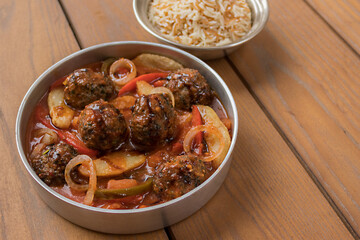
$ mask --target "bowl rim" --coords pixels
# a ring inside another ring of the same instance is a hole
[[[66,203],[85,210],[88,210],[100,213],[115,214],[134,214],[158,210],[162,209],[179,202],[196,192],[208,184],[211,180],[217,176],[227,161],[229,161],[236,142],[238,130],[238,115],[236,103],[228,87],[219,74],[203,61],[193,55],[174,47],[162,44],[142,41],[116,41],[114,42],[110,42],[94,45],[75,52],[65,57],[49,67],[49,68],[42,73],[29,88],[22,101],[17,114],[15,130],[17,149],[24,166],[33,179],[45,190],[52,195]],[[230,147],[226,156],[221,164],[209,178],[197,187],[185,194],[175,199],[159,204],[144,208],[132,209],[106,209],[90,206],[77,202],[66,197],[57,192],[47,185],[39,178],[30,165],[25,154],[20,135],[21,124],[26,103],[37,87],[43,80],[47,76],[52,73],[52,71],[72,58],[97,49],[110,46],[124,45],[128,45],[131,44],[136,44],[159,47],[159,48],[163,48],[185,55],[186,57],[196,61],[201,65],[211,72],[220,83],[224,89],[228,98],[233,114],[233,134]]]
[[[269,18],[269,6],[267,0],[245,0],[248,1],[255,2],[262,6],[263,14],[261,22],[253,31],[253,26],[250,30],[245,36],[236,41],[229,44],[218,46],[206,46],[208,47],[187,45],[170,40],[164,37],[160,34],[148,27],[148,25],[143,21],[138,11],[137,5],[141,2],[148,2],[144,0],[133,0],[133,10],[136,18],[138,22],[148,33],[166,43],[177,46],[177,47],[188,50],[206,51],[213,50],[224,50],[238,46],[248,41],[253,38],[261,32],[265,26]],[[147,1],[153,1],[149,0]]]

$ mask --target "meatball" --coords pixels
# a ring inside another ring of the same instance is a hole
[[[100,99],[107,100],[111,99],[115,94],[115,86],[113,82],[109,78],[98,72],[94,72],[93,70],[84,68],[86,69],[81,69],[75,70],[73,74],[68,78],[64,92],[64,97],[67,104],[77,109],[83,109],[87,105],[95,101]]]
[[[107,150],[114,149],[118,147],[125,141],[127,134],[127,126],[124,118],[120,111],[111,104],[101,99],[90,104],[86,106],[84,110],[80,113],[79,120],[78,130],[80,134],[81,138],[87,147],[94,149],[103,150]]]
[[[166,141],[164,140],[171,140],[174,136],[176,132],[176,118],[174,110],[170,100],[167,95],[163,94],[152,94],[148,95],[143,95],[138,98],[137,99],[134,106],[132,108],[132,118],[130,122],[131,139],[134,144],[143,146],[144,147],[149,146],[153,146]]]
[[[175,100],[175,107],[184,110],[190,110],[192,105],[197,104],[205,105],[209,105],[213,98],[213,92],[203,76],[196,70],[192,69],[187,69],[185,68],[172,73],[168,77],[168,82],[164,85],[171,90],[174,96]]]
[[[190,157],[187,155],[182,155],[160,165],[156,170],[155,175],[153,181],[153,190],[164,199],[169,200],[176,198],[190,191],[199,185],[206,180],[206,168],[203,161],[194,157]]]
[[[64,183],[65,179],[64,174],[65,168],[68,162],[77,155],[77,151],[71,146],[61,141],[60,143],[48,146],[44,149],[42,154],[36,157],[29,162],[36,173],[46,184],[51,185],[59,185]]]

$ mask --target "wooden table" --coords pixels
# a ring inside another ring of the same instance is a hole
[[[208,62],[223,78],[230,88],[238,106],[240,126],[231,169],[226,180],[216,195],[199,211],[185,220],[165,229],[145,234],[124,236],[108,235],[87,230],[72,224],[56,214],[40,200],[18,155],[15,142],[15,121],[19,105],[28,88],[43,71],[62,58],[80,49],[104,42],[126,40],[157,41],[141,28],[135,19],[131,0],[0,0],[0,72],[1,76],[0,101],[1,164],[0,171],[0,239],[199,239],[359,239],[360,231],[360,2],[356,0],[270,0],[270,18],[263,32],[232,55],[225,58]]]

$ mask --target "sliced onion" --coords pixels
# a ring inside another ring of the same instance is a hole
[[[48,128],[39,128],[41,129],[37,129],[34,133],[35,138],[36,137],[40,137],[47,133],[51,134],[51,132],[55,132],[54,131]]]
[[[121,86],[124,85],[134,78],[135,78],[137,73],[135,64],[131,61],[129,59],[121,58],[113,63],[110,67],[110,69],[109,74],[111,78],[116,84]],[[124,76],[125,77],[117,78],[115,75],[116,71],[120,68],[125,68],[129,69],[129,73]]]
[[[108,75],[109,67],[110,66],[116,61],[116,58],[109,58],[104,61],[103,62],[101,66],[101,71],[104,75]]]
[[[84,201],[84,204],[89,205],[91,205],[92,202],[94,197],[95,189],[96,191],[97,180],[95,167],[92,160],[89,156],[85,155],[79,155],[70,160],[65,169],[65,179],[70,188],[80,191],[87,191]],[[78,165],[80,165],[81,164],[86,164],[89,168],[90,173],[89,180],[89,184],[83,184],[83,185],[75,183],[72,179],[70,174],[72,169]]]
[[[173,94],[170,89],[169,89],[165,87],[156,87],[151,90],[151,94],[159,94],[163,93],[168,94],[172,102],[173,108],[175,105],[175,99]]]
[[[82,191],[86,191],[89,187],[89,185],[87,184],[83,184],[83,185],[75,183],[72,179],[70,174],[72,169],[78,165],[90,161],[92,161],[91,158],[86,155],[79,155],[70,160],[66,166],[65,171],[65,179],[69,187],[75,190]]]
[[[92,160],[90,160],[88,165],[89,165],[90,172],[89,183],[89,187],[84,200],[84,204],[89,206],[92,204],[94,197],[95,192],[97,187],[97,179],[96,172],[94,164]]]
[[[41,143],[43,143],[47,145],[50,145],[55,143],[59,141],[59,138],[56,132],[52,130],[50,130],[50,131],[44,134],[42,140],[41,138]]]
[[[36,130],[34,134],[36,138],[37,137],[41,137],[42,135],[41,143],[43,143],[47,145],[50,145],[54,143],[59,141],[59,138],[56,132],[48,128],[43,128]]]
[[[59,138],[56,132],[48,128],[43,128],[36,130],[34,134],[36,138],[37,137],[42,137],[41,141],[39,142],[46,144],[46,145],[50,145],[55,143],[59,141]]]
[[[184,139],[184,140],[183,144],[185,152],[189,155],[197,156],[197,157],[206,162],[211,161],[217,158],[222,152],[225,146],[221,133],[218,129],[211,125],[200,125],[194,127],[189,130]],[[208,146],[209,152],[201,155],[194,154],[191,150],[192,143],[195,136],[200,132],[205,132],[204,137],[208,139],[205,140],[208,142]],[[219,146],[218,145],[217,149],[213,149],[215,145],[213,142],[209,145],[209,141],[217,141]]]
[[[81,191],[91,190],[94,186],[94,180],[95,182],[95,189],[96,187],[96,171],[92,160],[89,156],[85,155],[78,155],[69,161],[65,169],[65,180],[69,187],[76,190]],[[90,176],[89,180],[89,184],[78,184],[73,181],[70,174],[72,169],[78,165],[83,164],[83,163],[87,164],[88,167],[89,165]]]
[[[30,158],[33,159],[37,156],[39,156],[40,155],[42,151],[46,146],[44,143],[38,143],[34,148],[30,155]]]
[[[36,130],[34,134],[35,137],[42,137],[39,143],[36,145],[31,153],[30,158],[34,158],[37,156],[41,155],[42,150],[47,146],[55,143],[59,141],[59,138],[56,132],[48,128],[42,128],[37,130]]]
[[[211,107],[207,106],[200,105],[196,105],[199,110],[200,113],[203,121],[204,121],[204,125],[211,125],[213,126],[221,132],[222,140],[223,141],[225,146],[221,154],[212,162],[215,167],[219,167],[222,162],[227,154],[231,144],[231,138],[228,130],[220,119],[216,113]]]

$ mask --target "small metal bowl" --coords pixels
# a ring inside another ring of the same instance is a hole
[[[235,102],[226,84],[216,72],[201,60],[184,51],[172,47],[159,44],[142,42],[114,42],[98,45],[76,52],[56,63],[47,70],[35,81],[26,94],[19,109],[16,122],[16,140],[19,154],[24,165],[31,177],[31,181],[35,186],[40,196],[53,210],[66,219],[85,228],[106,233],[120,233],[124,234],[145,232],[156,230],[183,220],[202,207],[216,192],[224,180],[230,166],[232,152],[236,141],[238,128],[238,116]],[[224,160],[217,170],[202,184],[185,195],[165,203],[141,209],[119,210],[111,210],[87,206],[71,200],[54,191],[39,178],[30,166],[25,153],[26,145],[26,132],[31,113],[40,99],[46,92],[55,80],[87,64],[103,60],[109,57],[125,57],[131,59],[142,53],[152,53],[169,57],[188,67],[196,69],[205,77],[212,88],[216,90],[232,122],[232,143]]]
[[[180,48],[204,60],[208,60],[213,59],[220,58],[231,53],[240,47],[244,43],[248,41],[257,35],[264,27],[268,19],[269,15],[269,10],[267,0],[247,0],[248,3],[251,10],[252,18],[252,27],[250,31],[243,37],[237,41],[223,46],[206,47],[202,47],[192,46],[181,44],[168,39],[163,36],[153,25],[148,18],[148,8],[152,0],[133,0],[133,9],[136,17],[141,26],[147,31],[155,37],[160,40],[164,42]]]

